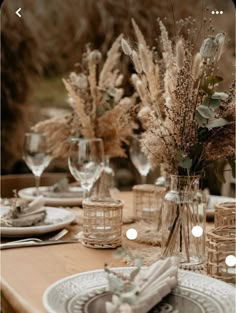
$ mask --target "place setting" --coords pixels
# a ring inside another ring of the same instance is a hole
[[[60,280],[48,287],[44,293],[43,298],[43,304],[48,313],[110,313],[115,312],[119,307],[127,312],[144,313],[148,312],[152,313],[159,312],[187,312],[191,309],[192,312],[197,313],[203,312],[210,313],[214,313],[234,312],[235,298],[235,291],[234,287],[225,283],[200,274],[178,270],[178,260],[171,258],[158,261],[148,268],[136,267],[117,268],[92,271],[73,275]]]
[[[12,206],[1,206],[1,237],[23,237],[35,235],[41,235],[55,231],[59,230],[67,226],[75,220],[75,215],[71,212],[64,209],[44,206],[44,199],[41,195],[37,199],[29,203],[13,201]]]
[[[36,186],[28,188],[21,189],[17,192],[21,198],[27,200],[33,200],[39,195],[43,195],[44,197],[45,204],[51,206],[72,206],[81,205],[83,198],[83,191],[81,187],[74,184],[70,184],[66,177],[60,180],[53,185],[48,187],[40,186],[40,178],[44,170],[49,164],[52,158],[51,154],[48,149],[46,137],[42,134],[36,133],[25,133],[24,150],[23,157],[27,165],[33,173],[35,178],[35,182]]]

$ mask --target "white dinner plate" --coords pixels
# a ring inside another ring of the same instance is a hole
[[[75,214],[66,210],[61,208],[49,207],[45,207],[47,215],[46,216],[45,221],[40,224],[34,226],[26,227],[10,227],[12,226],[6,227],[1,227],[1,236],[4,237],[25,237],[29,236],[40,235],[58,230],[59,230],[70,224],[75,218]],[[2,207],[1,206],[0,211],[1,216],[9,210],[9,207]]]
[[[204,275],[199,274],[187,271],[180,271],[178,273],[178,283],[177,287],[173,289],[172,293],[163,299],[161,303],[163,308],[163,312],[160,306],[150,312],[157,312],[162,313],[166,312],[193,313],[235,313],[235,288],[231,285]],[[102,270],[97,270],[76,274],[62,279],[49,286],[44,293],[43,298],[43,305],[48,313],[80,313],[82,303],[93,296],[95,290],[101,289],[107,286],[107,274]],[[116,271],[127,273],[131,271],[134,268],[117,268]],[[168,305],[169,310],[166,309]],[[88,312],[92,313],[96,312]]]
[[[83,191],[81,187],[70,187],[69,190],[70,196],[64,197],[62,192],[60,197],[60,193],[53,193],[52,196],[48,195],[49,196],[44,196],[45,202],[46,205],[53,206],[74,206],[81,205],[83,198]],[[36,197],[36,188],[34,187],[29,187],[31,188],[20,189],[18,193],[21,198],[27,200],[34,200]],[[39,187],[39,191],[43,193],[44,192],[48,192],[50,191],[49,187]]]

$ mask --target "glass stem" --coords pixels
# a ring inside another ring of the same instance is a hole
[[[36,196],[39,196],[39,192],[40,180],[40,176],[35,175],[35,179],[36,191]]]
[[[85,188],[84,189],[84,199],[89,199],[90,191],[89,189]]]
[[[146,182],[146,176],[145,175],[141,175],[141,184],[145,184]]]

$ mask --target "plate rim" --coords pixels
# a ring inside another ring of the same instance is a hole
[[[9,227],[1,226],[1,237],[12,237],[27,236],[37,234],[37,230],[39,235],[48,233],[58,229],[63,228],[63,226],[69,225],[71,223],[76,219],[76,215],[74,212],[70,212],[70,211],[63,208],[56,207],[44,206],[45,209],[51,211],[51,210],[55,211],[56,210],[61,212],[62,211],[67,213],[68,215],[67,219],[58,223],[54,224],[44,225],[40,225],[25,227]],[[4,234],[9,232],[8,231],[9,230],[17,233],[19,234]],[[4,206],[2,207],[6,207],[8,206]]]
[[[83,199],[83,197],[77,197],[65,198],[47,197],[44,196],[45,203],[49,205],[53,205],[70,206],[79,205],[82,203]],[[18,189],[18,194],[20,198],[27,200],[33,200],[37,197],[36,196],[30,195],[25,194],[24,191],[27,190],[33,190],[37,188],[35,187],[27,187],[19,190]],[[39,190],[41,189],[42,190],[51,186],[41,186],[40,185]]]
[[[81,275],[85,275],[89,273],[94,273],[104,271],[104,269],[94,269],[96,270],[84,271],[86,272],[81,272],[64,277],[56,281],[48,286],[44,291],[42,298],[42,302],[44,307],[48,313],[59,313],[50,307],[47,301],[47,298],[52,289],[59,284],[60,284],[66,281],[74,278]],[[232,293],[234,290],[236,293],[236,288],[232,285],[225,282],[203,274],[184,270],[178,269],[178,273],[181,272],[179,273],[185,274],[191,276],[204,277],[205,280],[209,280],[209,285],[211,286],[215,283],[223,286],[224,285],[232,289]],[[136,267],[114,267],[111,269],[116,270],[121,270],[125,269],[130,270],[134,269]],[[143,270],[144,269],[148,267],[142,266]]]

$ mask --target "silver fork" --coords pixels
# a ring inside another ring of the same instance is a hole
[[[27,242],[28,243],[34,243],[48,241],[56,241],[60,239],[65,236],[68,232],[68,230],[64,229],[63,228],[60,232],[46,240],[44,240],[37,238],[26,238],[9,242],[1,244],[0,247],[6,246],[14,244],[23,243]]]

